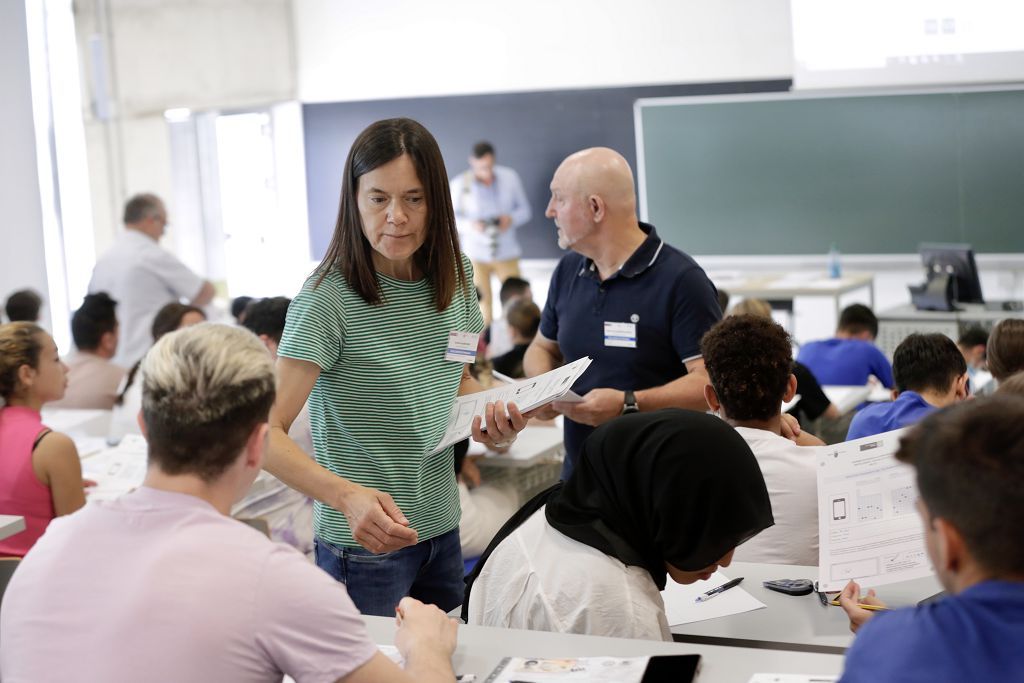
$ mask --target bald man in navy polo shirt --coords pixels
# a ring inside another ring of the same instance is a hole
[[[692,258],[661,240],[653,226],[637,221],[633,175],[624,157],[609,148],[590,148],[568,156],[558,168],[551,183],[551,198],[545,215],[555,221],[560,248],[573,251],[561,259],[553,274],[539,331],[527,351],[523,365],[528,376],[535,376],[586,355],[595,361],[572,388],[585,399],[580,403],[555,402],[539,418],[564,413],[566,457],[561,478],[568,479],[584,440],[595,427],[625,413],[675,407],[707,411],[703,390],[708,379],[700,353],[700,339],[722,317],[715,287]]]

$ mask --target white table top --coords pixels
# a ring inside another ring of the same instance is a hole
[[[798,650],[809,652],[842,653],[852,643],[853,637],[849,630],[847,617],[840,607],[834,606],[823,607],[815,593],[803,596],[791,596],[763,588],[762,581],[776,579],[817,579],[817,567],[735,562],[724,571],[732,578],[743,577],[742,587],[764,604],[767,608],[726,617],[671,627],[678,640],[721,645]],[[922,579],[877,587],[879,597],[892,607],[910,606],[941,591],[941,587],[935,576]]]
[[[456,674],[475,674],[478,683],[482,683],[504,656],[542,657],[619,656],[625,657],[664,654],[698,654],[702,656],[701,669],[697,679],[701,683],[745,683],[755,673],[839,674],[844,658],[840,655],[679,643],[586,636],[463,625],[459,627],[458,646],[453,661]],[[395,627],[393,618],[364,616],[372,640],[378,644],[389,645],[393,643]]]
[[[24,517],[15,515],[0,515],[0,539],[4,539],[24,531],[26,527]]]
[[[834,296],[874,284],[874,275],[865,273],[849,273],[839,278],[830,278],[823,272],[819,274],[809,273],[763,274],[744,277],[717,277],[713,272],[709,274],[716,287],[723,289],[733,295],[747,298],[778,299],[790,299],[800,296]]]
[[[518,468],[527,467],[556,458],[564,452],[563,429],[558,425],[539,425],[529,424],[519,435],[507,452],[502,453],[488,450],[483,445],[471,440],[468,455],[484,455],[485,459],[479,462],[489,466]]]
[[[835,405],[841,414],[846,414],[853,410],[859,405],[867,400],[872,390],[872,385],[858,386],[825,385],[821,388],[831,403]]]
[[[112,411],[106,410],[84,409],[54,409],[44,408],[41,413],[43,424],[53,430],[64,433],[72,437],[106,437],[109,433]]]

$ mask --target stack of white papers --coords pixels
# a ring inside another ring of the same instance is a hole
[[[508,657],[487,677],[487,683],[541,683],[563,681],[587,681],[593,683],[641,683],[650,657],[632,657],[628,658],[608,657],[589,657],[552,659],[513,657]]]
[[[592,362],[590,358],[585,357],[541,375],[484,391],[457,397],[452,407],[447,428],[443,437],[431,453],[436,453],[451,445],[469,437],[472,433],[472,423],[474,416],[484,417],[487,404],[499,401],[506,403],[515,403],[520,412],[526,412],[555,400],[567,393],[573,384]]]
[[[703,602],[697,603],[696,597],[729,581],[729,577],[717,571],[709,579],[686,585],[677,584],[670,579],[662,592],[668,623],[673,626],[738,614],[767,607],[742,588],[742,584],[726,590]]]

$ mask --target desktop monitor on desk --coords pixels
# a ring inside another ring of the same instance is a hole
[[[920,245],[919,250],[926,273],[926,282],[922,285],[910,287],[911,296],[915,306],[920,310],[936,310],[945,311],[956,310],[958,303],[984,304],[978,272],[973,251],[970,245],[950,243],[926,243]]]

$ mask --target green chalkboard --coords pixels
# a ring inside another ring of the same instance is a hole
[[[1024,252],[1024,90],[826,97],[764,96],[695,99],[639,100],[635,108],[642,211],[668,241],[693,254],[824,254],[834,242],[843,253],[882,254],[916,252],[921,241],[969,242],[977,252]]]

